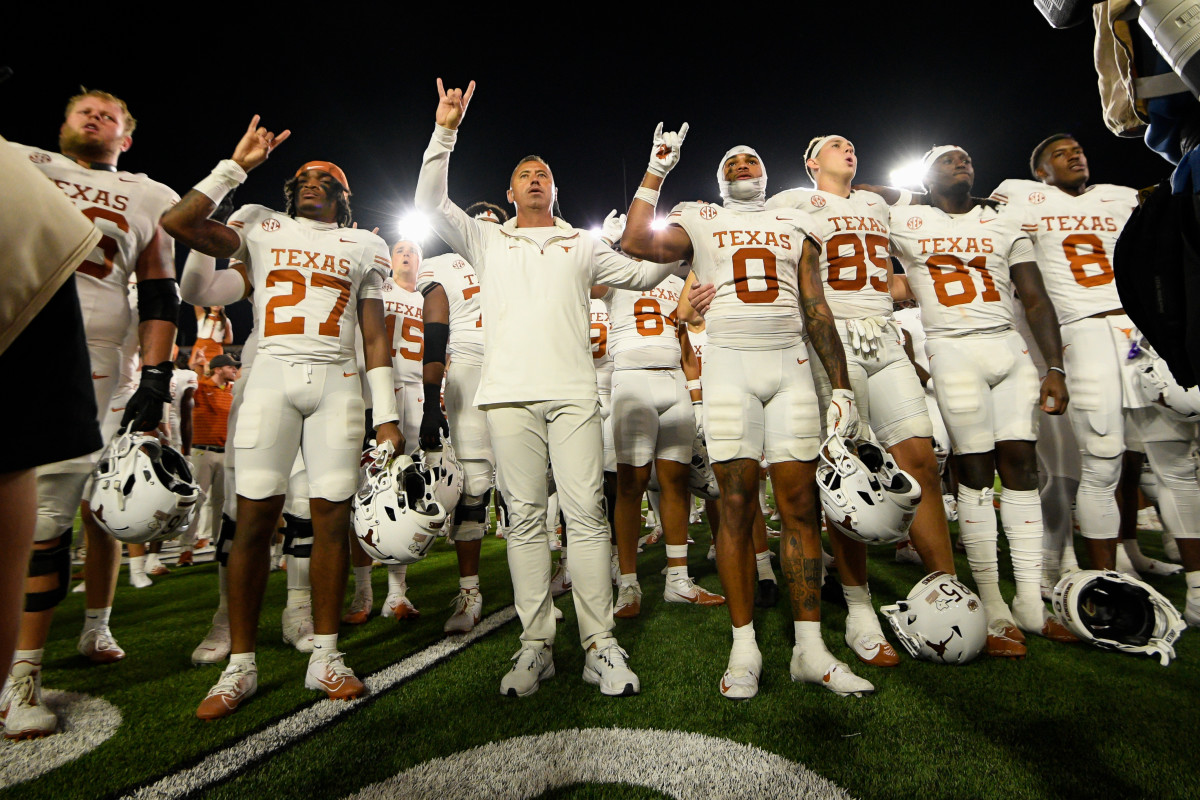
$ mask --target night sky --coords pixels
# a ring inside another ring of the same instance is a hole
[[[1093,180],[1143,187],[1165,178],[1171,167],[1136,139],[1118,139],[1104,127],[1092,58],[1093,27],[1053,31],[1028,0],[998,3],[907,2],[796,4],[786,17],[742,5],[718,19],[679,3],[645,4],[635,13],[600,4],[588,26],[563,23],[570,10],[588,6],[539,5],[507,16],[449,4],[442,15],[361,11],[359,5],[276,4],[264,19],[251,19],[236,7],[174,5],[197,18],[182,29],[134,6],[103,7],[91,22],[57,6],[8,14],[0,38],[0,61],[15,72],[0,88],[0,134],[11,140],[55,150],[65,101],[81,84],[121,95],[139,121],[132,148],[120,160],[121,169],[145,173],[182,194],[228,155],[255,112],[271,130],[292,129],[292,135],[239,191],[236,199],[283,208],[282,184],[303,161],[325,158],[344,168],[351,186],[355,219],[392,241],[398,217],[411,207],[422,152],[432,132],[438,75],[451,87],[479,82],[451,160],[450,195],[461,206],[483,199],[504,205],[508,177],[520,156],[542,155],[554,170],[564,219],[583,228],[597,225],[612,207],[625,211],[646,167],[654,125],[691,123],[680,164],[667,179],[660,207],[682,200],[718,200],[715,178],[719,157],[734,144],[748,144],[760,152],[769,176],[768,194],[808,183],[801,155],[811,136],[837,133],[853,140],[859,155],[858,181],[885,184],[891,170],[937,144],[958,144],[973,154],[978,195],[1009,177],[1027,177],[1032,146],[1051,132],[1073,131],[1087,150]],[[231,310],[239,343],[247,333],[248,311]],[[445,251],[441,241],[430,240],[426,255]]]

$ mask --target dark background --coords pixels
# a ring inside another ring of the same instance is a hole
[[[433,127],[438,75],[451,87],[479,82],[451,162],[450,195],[462,207],[479,198],[502,204],[509,175],[519,158],[533,152],[547,159],[556,175],[563,217],[579,227],[597,226],[610,209],[626,209],[643,173],[655,124],[691,125],[680,163],[666,184],[660,206],[686,199],[718,199],[715,180],[718,158],[734,144],[750,144],[760,152],[769,176],[768,194],[808,183],[803,171],[802,151],[812,136],[836,133],[852,139],[860,155],[858,181],[885,184],[891,170],[937,144],[959,144],[974,156],[977,194],[985,194],[1006,177],[1028,177],[1028,156],[1037,141],[1056,131],[1073,131],[1087,149],[1093,180],[1142,187],[1163,179],[1171,167],[1136,139],[1118,139],[1103,126],[1092,58],[1092,26],[1055,32],[1026,0],[997,3],[920,2],[793,4],[786,16],[742,3],[718,14],[682,4],[644,4],[629,12],[605,5],[517,6],[506,15],[467,5],[447,5],[434,11],[376,10],[356,4],[237,6],[97,6],[87,12],[47,5],[11,13],[0,31],[0,61],[15,72],[0,88],[0,134],[13,141],[55,150],[66,99],[82,84],[122,96],[139,122],[132,149],[120,158],[121,169],[146,173],[182,194],[231,151],[255,112],[271,130],[292,129],[292,137],[240,188],[236,200],[283,207],[282,184],[303,161],[326,158],[344,168],[352,188],[355,219],[392,241],[399,216],[410,208],[422,154]],[[246,302],[230,308],[238,343],[246,338],[250,317]],[[195,324],[185,312],[180,341],[190,344]],[[440,240],[426,241],[426,255],[445,251]]]

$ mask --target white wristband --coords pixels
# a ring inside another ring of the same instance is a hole
[[[233,159],[223,159],[212,172],[193,187],[197,191],[209,197],[215,204],[219,204],[224,197],[243,183],[247,179],[247,174]]]
[[[393,370],[390,366],[367,369],[366,376],[372,400],[372,426],[377,429],[381,424],[399,421],[393,378]]]
[[[685,387],[686,391],[696,391],[702,389],[702,383],[700,379],[696,379],[694,380],[690,380],[686,382]]]
[[[642,186],[637,189],[634,196],[634,200],[640,200],[647,203],[653,207],[656,207],[661,191]]]
[[[912,205],[913,192],[907,189],[901,188],[899,190],[899,198],[895,204],[898,206]]]

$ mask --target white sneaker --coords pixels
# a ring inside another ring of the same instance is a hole
[[[809,683],[820,685],[841,696],[853,695],[857,697],[874,692],[874,687],[870,682],[855,675],[845,663],[838,660],[823,648],[810,656],[801,652],[798,646],[794,646],[790,666],[790,673],[793,681]]]
[[[724,596],[711,592],[696,584],[693,579],[689,576],[685,578],[668,579],[664,588],[664,601],[672,603],[684,603],[705,606],[717,606],[726,604]]]
[[[250,665],[240,664],[230,664],[223,672],[220,678],[197,708],[196,715],[199,719],[214,720],[227,716],[237,709],[241,702],[255,694],[257,689],[257,668]]]
[[[514,665],[502,679],[500,685],[500,694],[509,697],[525,697],[537,692],[541,681],[554,677],[555,672],[552,647],[537,645],[525,645],[512,658]]]
[[[919,566],[923,566],[923,561],[919,553],[912,545],[910,541],[906,541],[903,545],[896,548],[894,559],[896,563],[902,563],[913,564]]]
[[[635,581],[629,584],[620,586],[618,592],[617,601],[614,608],[614,617],[623,619],[636,618],[640,613],[640,602],[643,597],[639,582]]]
[[[728,699],[741,700],[753,698],[758,691],[762,667],[762,659],[760,651],[755,645],[752,652],[743,652],[731,651],[726,670],[720,681],[719,688],[722,695]]]
[[[481,619],[482,597],[478,588],[466,589],[461,589],[450,605],[455,609],[453,616],[446,621],[443,629],[445,633],[469,633]]]
[[[310,659],[305,680],[305,688],[316,691],[324,691],[330,700],[348,700],[356,698],[363,694],[365,690],[363,683],[356,677],[352,669],[344,664],[344,653],[336,650],[327,650],[313,655]]]
[[[393,594],[389,593],[381,610],[381,616],[386,618],[405,619],[414,619],[420,616],[420,612],[405,594]]]
[[[126,653],[116,642],[109,629],[106,625],[98,628],[84,628],[77,646],[78,652],[95,663],[106,664],[115,662],[125,658]]]
[[[194,665],[198,666],[217,663],[228,657],[231,651],[231,635],[227,619],[223,622],[214,622],[207,635],[192,653],[191,660]]]
[[[297,651],[304,653],[312,653],[314,645],[314,628],[311,603],[295,607],[284,607],[282,615],[282,636],[283,642],[294,646]]]
[[[640,692],[640,682],[637,676],[627,665],[627,654],[619,645],[615,639],[609,639],[598,644],[594,643],[587,649],[584,668],[582,677],[585,682],[599,686],[602,694],[609,696],[632,696]]]
[[[0,720],[3,720],[4,736],[9,739],[39,738],[55,733],[57,729],[57,716],[42,702],[41,687],[41,669],[39,664],[27,674],[17,677],[10,674],[0,695]],[[14,666],[31,664],[29,662],[17,662]]]
[[[1139,573],[1158,576],[1168,576],[1178,574],[1184,572],[1184,567],[1181,565],[1146,557],[1144,562],[1138,570]]]
[[[569,568],[560,560],[556,565],[551,578],[551,593],[553,597],[558,597],[572,589],[572,582]]]
[[[716,561],[717,555],[715,544],[711,544],[707,554],[707,560],[714,562]]]
[[[777,509],[772,511],[768,518],[771,521],[780,521],[781,517],[780,513]]]
[[[1145,508],[1139,509],[1137,513],[1137,521],[1136,525],[1138,530],[1159,531],[1163,530],[1163,525],[1156,510],[1152,505]]]
[[[369,582],[364,588],[357,589],[347,610],[343,615],[342,622],[346,624],[359,625],[367,622],[373,607],[373,593]]]
[[[944,510],[947,521],[952,522],[957,521],[958,517],[957,502],[956,497],[952,494],[947,493],[942,495]]]
[[[845,641],[859,660],[863,663],[878,667],[893,667],[899,665],[899,656],[884,635],[877,619],[861,622],[847,617]]]

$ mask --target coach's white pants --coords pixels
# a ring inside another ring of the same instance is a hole
[[[191,455],[194,477],[204,495],[195,526],[191,526],[185,536],[188,542],[193,542],[200,537],[215,542],[220,527],[221,515],[225,502],[225,479],[224,475],[225,453],[193,448]]]
[[[610,534],[602,508],[603,449],[599,408],[597,400],[572,400],[486,406],[487,422],[497,466],[497,480],[510,508],[507,548],[516,609],[523,625],[522,642],[553,644],[556,630],[550,591],[551,561],[545,521],[547,506],[546,463],[552,465],[562,512],[566,520],[574,598],[581,642],[585,648],[597,640],[611,638],[613,626],[612,590],[609,572]]]

